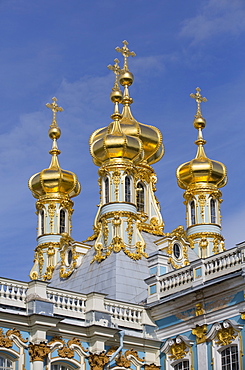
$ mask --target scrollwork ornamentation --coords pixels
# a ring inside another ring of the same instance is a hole
[[[91,370],[103,370],[105,365],[109,362],[109,357],[103,352],[99,353],[101,354],[93,354],[91,353],[88,358],[89,364],[91,368]]]
[[[131,362],[120,352],[119,356],[117,357],[115,361],[117,366],[125,368],[130,368]]]
[[[58,350],[58,353],[61,358],[73,358],[74,356],[74,350],[71,349],[65,346],[63,348]]]
[[[152,363],[152,364],[149,365],[145,364],[144,366],[144,370],[160,370],[161,369],[160,366],[158,366]]]
[[[13,342],[10,338],[9,339],[7,335],[5,336],[2,329],[0,329],[0,347],[9,348],[11,348],[13,344]]]
[[[38,361],[44,361],[44,360],[50,352],[50,349],[45,342],[41,342],[38,344],[29,343],[29,353],[31,358],[31,362]]]

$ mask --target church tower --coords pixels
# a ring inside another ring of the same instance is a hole
[[[130,259],[137,260],[147,257],[145,250],[145,242],[142,234],[143,230],[155,235],[163,235],[163,223],[155,193],[156,174],[150,165],[160,160],[163,154],[162,136],[159,130],[152,126],[141,124],[135,120],[130,110],[130,106],[133,101],[129,94],[129,87],[133,82],[133,75],[128,68],[128,57],[136,55],[127,48],[128,43],[124,40],[122,48],[115,48],[124,56],[124,64],[121,70],[119,66],[119,60],[115,58],[115,65],[107,67],[115,72],[116,79],[110,96],[114,106],[114,112],[111,116],[112,122],[106,127],[97,130],[90,136],[90,150],[94,163],[99,166],[99,182],[101,195],[100,204],[94,224],[95,236],[96,240],[94,245],[95,253],[93,261],[101,262],[112,253],[124,252]],[[122,114],[119,110],[119,103],[123,104]],[[119,83],[124,87],[124,93],[120,89]]]
[[[31,177],[28,184],[33,195],[37,200],[36,205],[38,222],[37,233],[37,245],[35,252],[34,265],[30,273],[31,280],[47,280],[51,279],[55,267],[60,258],[61,240],[67,240],[71,239],[71,227],[72,229],[71,219],[73,211],[73,202],[71,198],[77,196],[80,192],[80,185],[76,175],[72,172],[61,169],[58,159],[60,152],[57,146],[57,141],[61,135],[61,131],[57,124],[56,117],[56,113],[64,110],[57,105],[57,100],[54,96],[52,104],[46,104],[47,107],[51,109],[53,113],[53,117],[48,134],[53,143],[52,148],[49,153],[51,154],[51,162],[49,168],[45,169]]]
[[[220,188],[226,185],[227,181],[227,173],[225,165],[217,161],[209,159],[206,155],[204,150],[204,146],[206,142],[203,138],[202,131],[206,125],[206,120],[203,118],[201,110],[201,103],[208,100],[200,94],[200,88],[196,88],[196,93],[189,95],[197,101],[197,110],[193,124],[198,131],[198,137],[195,143],[198,147],[196,156],[194,159],[179,166],[177,170],[177,174],[178,185],[185,190],[184,194],[186,209],[187,229],[186,234],[191,246],[201,259],[220,252],[224,250],[224,239],[221,233],[221,220],[220,205],[222,201]]]

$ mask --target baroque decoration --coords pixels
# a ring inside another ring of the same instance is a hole
[[[11,348],[13,345],[13,339],[15,338],[19,339],[20,343],[21,341],[23,345],[24,344],[28,342],[28,339],[24,339],[21,334],[19,330],[14,328],[6,331],[6,334],[4,334],[3,329],[0,328],[0,347]]]
[[[125,40],[122,48],[117,47],[116,50],[123,55],[124,61],[123,67],[119,68],[119,59],[114,59],[115,64],[107,67],[115,73],[115,82],[110,97],[115,109],[111,116],[112,121],[108,126],[96,130],[90,137],[90,150],[94,163],[99,167],[100,204],[94,224],[94,235],[89,240],[95,239],[94,249],[95,253],[91,263],[95,261],[100,263],[112,253],[118,253],[122,250],[130,259],[137,260],[147,257],[142,230],[152,234],[162,235],[164,226],[155,194],[156,188],[156,175],[151,165],[162,158],[164,152],[161,133],[156,127],[140,123],[133,117],[130,107],[133,101],[129,94],[129,88],[134,78],[128,67],[128,58],[135,56],[135,53],[129,50]],[[119,108],[119,103],[123,106],[121,114]],[[124,87],[124,92],[120,90],[120,85]],[[127,176],[127,184],[124,182]],[[113,203],[113,211],[111,206]]]
[[[38,361],[44,361],[44,360],[50,352],[50,348],[47,346],[46,342],[41,342],[38,344],[30,343],[29,346],[29,353],[31,358],[31,362]]]
[[[99,354],[93,354],[91,353],[88,358],[89,363],[91,368],[91,370],[103,370],[105,365],[109,362],[109,357],[104,353],[106,352],[102,352]]]
[[[200,325],[196,325],[196,327],[192,329],[192,334],[196,336],[196,340],[197,344],[203,343],[206,342],[207,325],[203,324],[205,325],[199,326]]]

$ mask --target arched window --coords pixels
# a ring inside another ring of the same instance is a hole
[[[239,364],[238,353],[238,349],[236,345],[228,347],[221,352],[221,370],[239,370]]]
[[[1,356],[0,357],[0,370],[12,370],[14,369],[13,364],[13,362],[8,359]]]
[[[189,370],[189,360],[185,360],[180,362],[174,366],[174,370]]]
[[[211,219],[211,223],[216,223],[216,203],[214,199],[211,199],[210,202],[210,211]]]
[[[191,221],[191,225],[195,224],[196,222],[195,207],[195,202],[193,199],[190,203],[190,209]]]
[[[131,185],[130,178],[131,177],[127,176],[125,178],[125,202],[131,202]]]
[[[70,368],[61,364],[52,364],[51,366],[51,370],[70,370]]]
[[[104,189],[105,193],[104,195],[105,203],[109,203],[109,180],[107,176],[104,182]]]
[[[40,210],[39,214],[40,224],[40,228],[39,230],[41,235],[44,234],[44,210]]]
[[[63,209],[61,209],[60,212],[60,234],[66,232],[66,211]]]
[[[144,204],[144,186],[140,181],[137,185],[136,192],[136,201],[137,211],[140,212],[144,212],[145,209]]]

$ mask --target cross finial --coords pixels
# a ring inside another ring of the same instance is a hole
[[[133,57],[136,56],[135,52],[129,50],[127,46],[128,44],[128,43],[125,39],[123,42],[124,46],[122,48],[116,47],[115,51],[122,53],[122,54],[124,58],[124,64],[123,68],[126,72],[128,70],[128,66],[127,61],[128,57],[131,56]]]
[[[55,97],[52,98],[53,102],[51,103],[47,103],[46,106],[47,107],[51,109],[53,113],[52,126],[57,126],[56,115],[58,111],[61,112],[63,111],[63,108],[58,106],[57,102],[57,98]]]
[[[196,88],[196,92],[195,94],[193,93],[190,94],[190,97],[195,99],[197,103],[197,111],[195,117],[200,117],[202,116],[201,109],[201,103],[203,102],[207,102],[207,99],[200,94],[201,89],[198,87]]]
[[[119,73],[120,75],[121,70],[119,66],[119,61],[116,57],[116,59],[114,59],[115,64],[112,66],[113,65],[108,65],[108,69],[112,70],[114,72],[115,76],[115,81],[113,90],[114,89],[119,89],[118,79]]]

